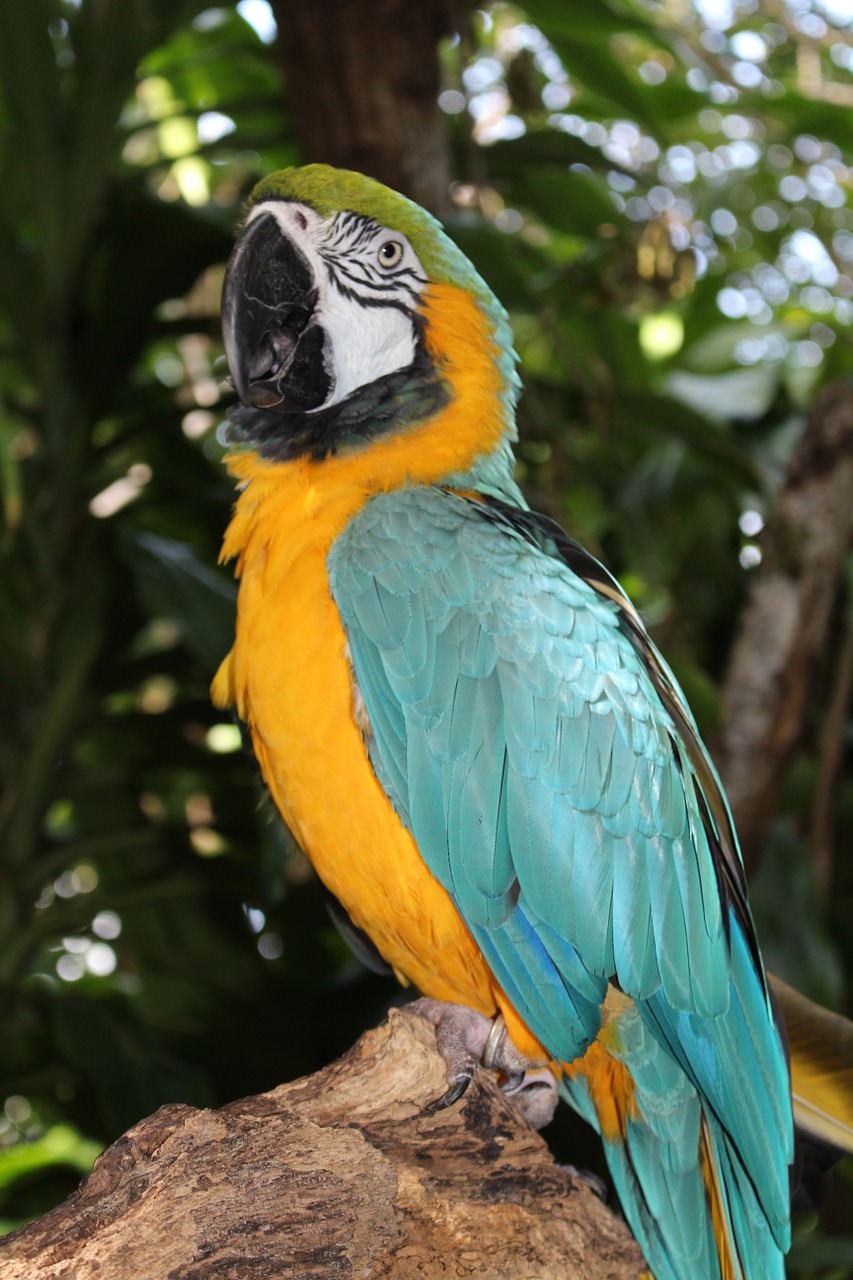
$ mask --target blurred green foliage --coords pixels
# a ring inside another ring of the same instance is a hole
[[[352,961],[327,920],[316,881],[267,808],[235,731],[208,703],[208,681],[231,639],[234,585],[214,564],[232,496],[216,434],[225,393],[216,318],[219,286],[241,200],[258,176],[300,158],[282,98],[268,7],[259,0],[212,9],[197,0],[35,0],[0,6],[0,751],[0,1105],[0,1219],[7,1228],[44,1210],[69,1192],[99,1146],[167,1100],[212,1106],[315,1068],[346,1047],[399,993]],[[455,158],[453,233],[511,311],[524,372],[519,469],[532,503],[552,513],[620,575],[677,671],[707,735],[719,723],[719,682],[750,571],[760,559],[759,533],[814,391],[849,369],[853,307],[853,98],[848,11],[826,0],[659,0],[530,0],[522,7],[495,2],[441,48],[444,109]],[[835,669],[832,651],[812,701],[809,730],[755,888],[756,911],[771,964],[805,991],[841,1009],[853,964],[853,869],[839,855],[825,901],[817,893],[806,835],[818,777],[817,740]],[[793,1275],[853,1275],[849,1222],[853,1197],[848,1169],[822,1227],[804,1223],[791,1260]],[[837,787],[838,849],[853,805],[850,775]]]

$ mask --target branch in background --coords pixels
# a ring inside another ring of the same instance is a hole
[[[393,1012],[386,1023],[362,1037],[345,1057],[313,1076],[211,1112],[173,1104],[137,1125],[100,1157],[90,1178],[65,1204],[0,1243],[0,1280],[36,1280],[73,1275],[75,1280],[135,1280],[156,1275],[180,1280],[251,1276],[255,1280],[315,1280],[340,1275],[411,1280],[460,1274],[503,1280],[561,1280],[576,1274],[591,1280],[638,1280],[645,1267],[627,1228],[582,1181],[554,1163],[542,1139],[525,1125],[489,1075],[479,1073],[460,1104],[431,1115],[427,1107],[447,1088],[444,1064],[436,1050],[434,1029],[416,1013]]]
[[[447,211],[451,170],[444,118],[436,102],[440,91],[439,40],[453,30],[450,5],[443,0],[327,0],[322,4],[296,4],[271,0],[279,31],[279,44],[289,106],[304,160],[359,170],[400,191],[439,215]]]
[[[762,537],[763,563],[755,570],[723,688],[723,728],[716,757],[732,808],[747,867],[754,864],[777,810],[786,773],[801,735],[816,666],[827,645],[832,612],[840,587],[850,543],[853,502],[853,386],[845,382],[828,386],[816,400],[786,480],[775,503]]]
[[[853,692],[853,622],[848,618],[839,652],[835,680],[826,709],[820,740],[818,775],[811,816],[809,843],[819,898],[824,904],[828,901],[832,875],[832,856],[834,840],[834,815],[837,789],[844,753],[847,724]]]

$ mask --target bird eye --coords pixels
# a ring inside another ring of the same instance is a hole
[[[378,256],[379,264],[386,269],[392,268],[399,264],[403,256],[404,249],[402,243],[398,241],[389,240],[383,243],[378,251]]]

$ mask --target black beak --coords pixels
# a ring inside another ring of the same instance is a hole
[[[222,323],[225,352],[233,384],[242,403],[281,412],[301,412],[320,407],[331,394],[332,384],[325,362],[326,331],[314,320],[317,292],[313,269],[304,253],[282,229],[273,214],[264,212],[252,220],[237,240],[226,270],[222,298]]]

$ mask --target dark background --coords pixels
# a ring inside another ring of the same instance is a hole
[[[330,0],[273,7],[257,0],[214,8],[171,0],[4,0],[0,9],[0,1216],[7,1230],[64,1198],[103,1145],[167,1100],[214,1106],[312,1070],[343,1050],[402,993],[355,963],[329,923],[313,875],[271,814],[234,728],[209,706],[207,684],[233,633],[233,583],[215,564],[232,497],[216,435],[227,401],[216,315],[222,274],[242,200],[258,177],[287,164],[322,159],[371,172],[436,210],[510,310],[524,372],[519,463],[527,494],[618,573],[682,683],[733,795],[768,965],[827,1006],[844,1011],[853,967],[850,764],[853,645],[848,564],[849,504],[834,508],[824,492],[843,493],[845,452],[830,445],[839,414],[849,413],[853,261],[853,64],[848,11],[812,0],[532,1],[524,6],[395,0]],[[800,1220],[790,1270],[798,1276],[853,1276],[853,1173],[846,1162],[823,1220]],[[793,489],[814,483],[825,551],[811,561],[783,519]],[[593,1165],[597,1146],[564,1115],[552,1130],[560,1157]],[[793,613],[753,607],[780,564],[792,593]],[[782,678],[767,678],[787,625],[812,628],[788,654]],[[756,726],[736,694],[753,687],[777,718]]]

